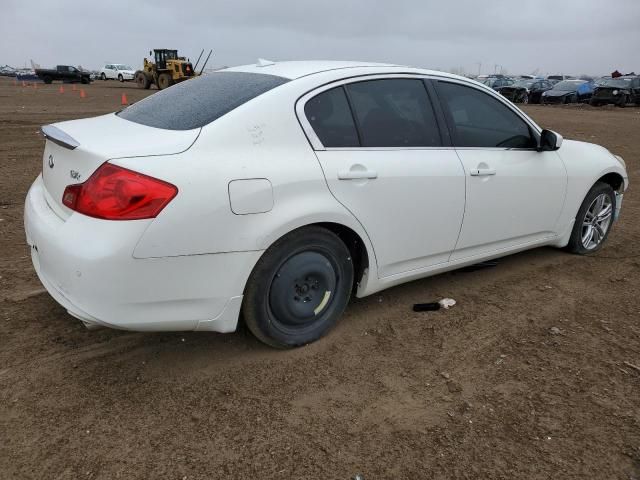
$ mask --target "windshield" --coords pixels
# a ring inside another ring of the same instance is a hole
[[[116,65],[117,69],[120,70],[133,70],[131,66],[126,65],[122,64],[118,64],[120,65]]]
[[[491,87],[492,86],[497,82],[497,78],[487,78],[482,82],[483,84]]]
[[[581,83],[575,82],[566,81],[562,81],[554,85],[553,89],[556,90],[569,91],[573,91],[577,89]]]
[[[232,110],[268,91],[289,81],[285,78],[273,75],[239,72],[223,72],[209,74],[177,84],[135,103],[117,114],[121,118],[144,125],[169,130],[188,130],[202,127],[221,117]]]
[[[598,81],[598,85],[602,86],[613,87],[625,88],[629,88],[631,84],[632,78],[618,78],[614,79],[608,78],[610,79],[603,79]]]

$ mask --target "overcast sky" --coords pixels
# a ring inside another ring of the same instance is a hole
[[[151,48],[175,48],[194,62],[202,48],[215,50],[209,66],[236,65],[255,62],[258,57],[275,60],[326,59],[381,61],[444,70],[458,69],[477,74],[481,62],[481,73],[492,73],[501,67],[512,73],[605,74],[615,69],[640,72],[640,0],[340,0],[242,0],[230,1],[208,0],[101,0],[93,1],[49,0],[0,0],[3,7],[0,17],[0,65],[26,66],[31,58],[43,67],[58,64],[81,65],[86,68],[99,68],[106,62],[127,63],[138,69]]]

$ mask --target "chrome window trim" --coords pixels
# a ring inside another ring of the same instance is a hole
[[[333,88],[363,81],[393,78],[407,78],[425,80],[445,81],[472,88],[489,95],[496,99],[512,111],[530,127],[538,138],[543,130],[531,119],[500,94],[491,88],[474,81],[448,77],[431,73],[401,73],[390,72],[386,73],[365,74],[339,79],[314,88],[298,98],[295,105],[295,112],[299,122],[314,151],[343,151],[348,150],[383,151],[412,150],[444,150],[455,149],[455,147],[440,146],[434,147],[325,147],[320,140],[306,117],[304,107],[309,100],[319,94]],[[530,148],[472,147],[458,147],[458,149],[475,150],[493,150],[502,151],[506,150],[519,151],[536,151]],[[431,99],[431,101],[439,101],[439,99]]]

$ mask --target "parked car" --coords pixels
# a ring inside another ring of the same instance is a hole
[[[493,89],[459,76],[403,66],[348,62],[262,62],[258,64],[225,69],[173,86],[113,114],[44,126],[43,170],[29,190],[25,208],[26,237],[38,277],[56,301],[88,326],[105,326],[133,330],[191,330],[225,332],[235,331],[241,309],[247,327],[263,342],[281,348],[307,344],[325,335],[341,316],[352,295],[363,297],[402,283],[546,244],[584,255],[600,249],[619,213],[628,178],[624,161],[601,146],[570,140],[541,127]]]
[[[54,69],[35,69],[35,75],[39,78],[43,80],[45,84],[50,84],[54,81],[60,81],[72,83],[81,82],[79,83],[87,84],[91,82],[90,73],[82,71],[75,67],[66,65],[59,65]]]
[[[566,80],[571,80],[575,79],[575,77],[570,75],[548,75],[545,79],[550,80],[556,82],[560,82]]]
[[[135,70],[131,67],[127,65],[121,64],[106,64],[100,71],[100,77],[102,80],[115,79],[119,80],[121,82],[133,80],[135,75]]]
[[[591,97],[593,93],[593,84],[590,82],[582,80],[564,80],[553,85],[553,88],[542,93],[541,100],[541,104],[559,104],[578,103],[588,101]]]
[[[483,84],[496,90],[502,87],[509,86],[516,82],[515,80],[509,77],[499,76],[494,77],[489,77],[482,81]]]
[[[544,92],[553,88],[553,84],[546,80],[527,79],[529,80],[519,80],[511,85],[498,88],[496,90],[504,96],[515,103],[540,103],[542,94]]]
[[[591,106],[599,106],[607,104],[615,104],[621,107],[625,107],[628,103],[633,103],[640,105],[640,76],[621,76],[623,77],[599,79],[590,102]]]

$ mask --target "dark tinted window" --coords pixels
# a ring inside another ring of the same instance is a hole
[[[473,88],[446,82],[438,82],[438,93],[441,98],[452,132],[455,146],[464,147],[494,147],[517,148],[532,148],[536,146],[535,140],[532,136],[528,126],[519,116],[504,104],[488,94]]]
[[[435,116],[424,83],[418,79],[383,79],[348,84],[347,88],[359,129],[363,147],[405,147],[440,146],[441,142]]]
[[[325,147],[355,147],[359,146],[359,142],[357,133],[354,122],[345,93],[342,87],[337,87],[322,93],[309,100],[305,105],[305,114],[319,139]]]
[[[288,81],[281,77],[263,74],[236,72],[216,72],[182,82],[139,101],[118,113],[120,117],[133,122],[153,127],[172,130],[187,130],[201,127],[208,124],[248,101]]]

